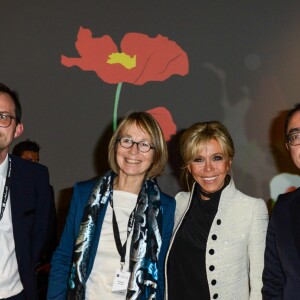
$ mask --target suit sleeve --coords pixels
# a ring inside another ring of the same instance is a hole
[[[163,210],[163,231],[161,251],[160,252],[158,266],[158,285],[156,299],[159,300],[163,300],[164,298],[164,288],[165,284],[164,271],[165,259],[166,255],[169,245],[172,234],[174,223],[175,204],[175,200],[173,198],[169,197],[168,198],[167,205],[164,205]]]
[[[275,205],[269,224],[268,228],[266,241],[265,260],[265,264],[263,272],[263,285],[262,292],[264,300],[271,300],[282,299],[282,295],[284,280],[284,274],[281,265],[277,249],[276,242],[276,216],[278,209],[278,205]],[[279,203],[279,199],[277,203]]]
[[[269,218],[267,208],[265,203],[262,199],[258,199],[255,204],[252,214],[252,218],[251,223],[249,244],[248,249],[250,265],[250,300],[257,300],[262,299],[261,289],[262,287],[262,275],[264,263],[264,258],[265,242],[268,223]]]
[[[50,273],[49,278],[47,300],[65,300],[67,295],[69,273],[72,262],[73,251],[75,240],[77,236],[79,228],[80,222],[76,222],[77,216],[83,213],[83,209],[80,204],[80,201],[78,193],[77,185],[75,185],[72,199],[70,205],[69,211],[64,229],[58,246],[52,257]],[[81,220],[80,216],[78,220]]]

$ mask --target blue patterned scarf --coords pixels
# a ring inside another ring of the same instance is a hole
[[[162,242],[162,213],[159,188],[154,180],[144,180],[142,188],[138,197],[130,252],[130,257],[129,268],[131,273],[126,298],[128,300],[155,299],[158,277],[158,273],[157,264]],[[73,263],[70,271],[68,297],[69,300],[85,300],[85,287],[88,276],[87,272],[88,261],[90,256],[91,246],[95,234],[98,218],[101,211],[107,202],[111,199],[113,192],[113,182],[116,174],[110,171],[101,178],[93,189],[90,197],[87,202],[81,223],[78,236],[74,246]]]

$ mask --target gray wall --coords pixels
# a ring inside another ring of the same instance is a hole
[[[269,200],[269,181],[275,174],[285,171],[295,172],[283,147],[282,138],[282,112],[291,107],[299,100],[300,59],[299,6],[296,1],[179,1],[93,0],[89,1],[1,0],[0,35],[0,80],[18,91],[23,105],[25,132],[16,142],[28,137],[39,142],[41,146],[41,162],[48,166],[55,192],[58,209],[66,209],[73,183],[99,175],[107,166],[105,143],[111,132],[113,105],[116,87],[100,80],[94,72],[84,72],[77,67],[67,68],[59,63],[62,54],[72,57],[78,56],[75,46],[79,26],[89,28],[95,36],[110,35],[117,44],[127,32],[141,32],[153,37],[159,33],[173,40],[188,53],[190,68],[188,76],[173,76],[164,82],[150,82],[140,86],[124,84],[121,95],[118,116],[122,117],[130,110],[146,110],[162,105],[170,110],[179,131],[198,121],[217,119],[225,123],[234,138],[237,153],[234,162],[234,176],[237,185],[243,192]],[[162,188],[171,194],[178,192],[176,140],[170,143],[171,161],[160,181]]]

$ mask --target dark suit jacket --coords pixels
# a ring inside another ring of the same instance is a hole
[[[268,229],[267,236],[265,256],[265,267],[263,273],[263,287],[262,291],[264,300],[273,300],[277,299],[292,300],[300,300],[300,187],[297,190],[286,194],[280,195],[274,207]]]
[[[39,164],[27,161],[11,155],[12,161],[10,193],[12,220],[16,255],[20,277],[27,300],[33,300],[37,299],[37,293],[35,271],[35,267],[43,250],[49,226],[49,219],[55,211],[54,203],[51,197],[49,185],[49,177],[47,168]]]

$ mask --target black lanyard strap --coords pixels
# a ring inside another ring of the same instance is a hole
[[[137,204],[131,213],[129,217],[127,228],[127,235],[126,240],[123,245],[122,245],[120,237],[120,234],[116,218],[113,205],[113,200],[111,199],[110,203],[112,208],[113,214],[112,220],[113,226],[114,237],[116,246],[121,259],[121,268],[125,264],[126,248],[128,238],[132,230],[134,222],[134,216],[137,208]]]
[[[7,203],[10,186],[11,180],[11,159],[12,158],[8,157],[8,167],[7,172],[4,189],[3,192],[1,208],[0,217],[0,221],[2,218],[6,207],[6,203]]]

